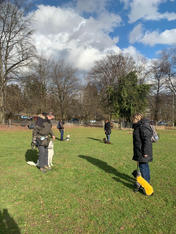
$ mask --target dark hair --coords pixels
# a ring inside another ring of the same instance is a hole
[[[150,122],[151,125],[155,125],[155,123],[152,119]]]
[[[42,115],[46,117],[48,114],[47,112],[42,112]]]

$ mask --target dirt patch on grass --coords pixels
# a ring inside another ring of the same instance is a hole
[[[23,131],[28,129],[27,126],[23,127],[24,126],[9,125],[0,125],[0,132],[1,130],[3,131],[7,130],[5,131],[18,131],[23,130]]]
[[[13,125],[2,125],[1,123],[0,127],[0,131],[24,131],[29,130],[27,126]],[[74,125],[69,125],[65,124],[64,126],[66,129],[71,128],[75,128],[82,127],[84,126]],[[53,125],[52,129],[57,129],[57,126],[55,125]]]

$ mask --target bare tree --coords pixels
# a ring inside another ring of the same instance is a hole
[[[6,87],[6,114],[9,115],[13,114],[17,114],[22,111],[24,107],[23,98],[22,92],[20,88],[17,84],[11,84]]]
[[[165,75],[166,87],[172,92],[176,95],[176,48],[172,48],[167,50],[162,51],[161,55],[162,67],[163,72]]]
[[[133,59],[129,56],[125,56],[121,54],[117,55],[108,55],[103,59],[99,61],[97,61],[95,65],[89,74],[89,78],[95,82],[98,82],[101,87],[101,88],[109,86],[111,86],[118,83],[119,77],[121,77],[127,74],[135,69],[135,64]]]
[[[43,84],[33,73],[26,78],[24,87],[23,88],[24,102],[25,112],[29,114],[41,113],[45,111],[47,111],[47,103],[46,105],[47,99],[47,89],[44,82]]]
[[[163,68],[163,61],[161,60],[154,60],[150,71],[151,83],[152,81],[151,94],[152,98],[149,98],[150,102],[151,109],[152,115],[152,119],[156,122],[160,119],[159,114],[161,108],[162,102],[161,94],[165,91],[165,74]]]
[[[48,88],[50,80],[49,81],[50,73],[50,62],[47,60],[39,56],[36,56],[36,58],[34,62],[29,66],[28,72],[24,73],[24,77],[22,78],[21,83],[23,86],[26,107],[31,105],[31,113],[41,113],[49,110],[48,104],[47,99],[48,101]]]
[[[105,113],[110,115],[110,119],[115,112],[116,112],[114,108],[115,107],[114,102],[116,102],[116,99],[114,95],[114,90],[117,90],[117,88],[120,82],[121,82],[121,78],[126,76],[129,72],[136,70],[135,63],[131,56],[126,55],[126,56],[125,56],[121,54],[117,55],[108,55],[103,59],[99,61],[97,61],[95,65],[89,74],[89,80],[95,84],[96,84],[100,96],[101,102],[101,104],[104,108]]]
[[[83,90],[82,110],[82,118],[86,119],[84,120],[96,119],[94,120],[99,119],[100,114],[101,112],[100,107],[100,103],[99,96],[97,88],[94,84],[90,83],[89,82]]]
[[[56,103],[57,103],[55,107],[57,110],[58,115],[63,119],[67,117],[67,111],[72,102],[73,97],[74,98],[79,98],[79,96],[77,92],[79,88],[79,81],[77,77],[76,76],[76,70],[62,60],[61,62],[61,60],[57,62],[52,62],[51,69],[51,77],[52,81],[51,88],[52,95],[54,96]]]
[[[165,74],[166,87],[172,94],[172,119],[173,125],[174,127],[175,117],[175,105],[176,87],[176,48],[172,48],[167,50],[166,50],[162,52],[161,57],[161,58],[163,62],[163,70]]]
[[[24,17],[23,11],[18,8],[18,7],[7,0],[8,1],[1,1],[0,6],[0,122],[4,122],[5,112],[6,109],[5,104],[5,97],[6,87],[9,82],[19,78],[20,70],[24,67],[28,65],[33,54],[34,48],[31,42],[30,37],[32,33],[28,19]]]

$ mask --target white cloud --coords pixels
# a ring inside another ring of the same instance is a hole
[[[93,13],[98,12],[96,13],[104,11],[109,0],[77,0],[76,7],[77,10],[82,13],[82,12]]]
[[[137,49],[136,51],[136,48],[132,46],[128,46],[130,47],[123,49],[123,51],[121,51],[125,54],[126,54],[130,55],[136,62],[142,61],[144,57]]]
[[[40,33],[43,34],[47,35],[51,33],[52,34],[56,34],[59,32],[67,32],[72,31],[81,23],[83,18],[78,15],[71,9],[67,9],[57,8],[53,6],[48,6],[40,5],[34,14],[33,22],[35,30]]]
[[[141,42],[148,45],[153,46],[157,44],[174,45],[176,45],[176,39],[175,41],[176,35],[176,29],[171,29],[173,30],[166,30],[161,33],[160,33],[157,31],[150,32],[146,32],[142,39],[141,38]]]
[[[132,31],[130,34],[130,43],[140,42],[141,43],[148,45],[153,46],[157,44],[174,45],[176,45],[176,39],[175,41],[176,35],[176,29],[166,30],[162,32],[161,33],[156,30],[157,31],[151,31],[153,32],[148,31],[144,32],[143,26],[140,24],[138,24]]]
[[[136,41],[140,41],[140,40],[143,35],[143,29],[142,24],[139,24],[135,27],[134,28],[130,34],[129,39],[130,43],[135,43]]]
[[[130,4],[131,10],[129,16],[129,22],[131,23],[135,22],[140,19],[149,20],[157,20],[166,19],[169,21],[176,20],[176,13],[174,12],[170,12],[160,13],[158,10],[160,4],[164,2],[166,2],[166,0],[133,0]]]
[[[98,49],[90,47],[91,48],[83,48],[81,47],[76,50],[75,49],[72,54],[71,52],[68,59],[74,63],[72,64],[81,70],[88,70],[93,66],[95,61],[97,61],[101,59],[107,54],[112,52],[115,53],[120,53],[120,49],[117,47],[115,46],[110,48],[103,50],[105,51],[99,51]]]
[[[33,37],[34,43],[38,51],[42,54],[48,57],[54,56],[55,57],[61,57],[65,59],[79,69],[86,70],[90,69],[94,62],[95,61],[105,55],[109,51],[114,51],[116,52],[120,50],[115,44],[119,41],[118,37],[112,38],[108,34],[113,31],[121,22],[121,18],[117,15],[105,12],[99,14],[96,19],[91,17],[87,19],[79,15],[77,12],[70,8],[64,8],[40,5],[36,11],[34,12],[33,25],[35,31]]]

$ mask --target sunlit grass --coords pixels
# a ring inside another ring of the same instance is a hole
[[[133,193],[133,186],[134,180],[130,174],[137,165],[131,160],[132,156],[132,132],[129,130],[122,131],[113,129],[111,137],[112,145],[107,145],[101,142],[104,136],[103,129],[97,128],[82,128],[70,128],[65,131],[71,135],[71,140],[68,142],[55,141],[54,169],[43,175],[37,168],[27,165],[25,160],[29,155],[35,158],[36,152],[32,152],[30,148],[31,134],[31,130],[17,131],[0,131],[0,138],[1,145],[0,150],[0,197],[1,201],[0,206],[0,233],[9,233],[14,230],[24,233],[119,233],[176,233],[175,216],[176,218],[176,192],[175,179],[176,157],[175,151],[176,141],[176,131],[160,131],[160,141],[153,145],[154,157],[154,161],[150,164],[151,170],[151,181],[155,192],[154,196],[147,197],[140,193]],[[2,219],[6,220],[7,226],[3,224]],[[60,134],[55,130],[57,138]],[[4,215],[5,209],[9,216]]]

